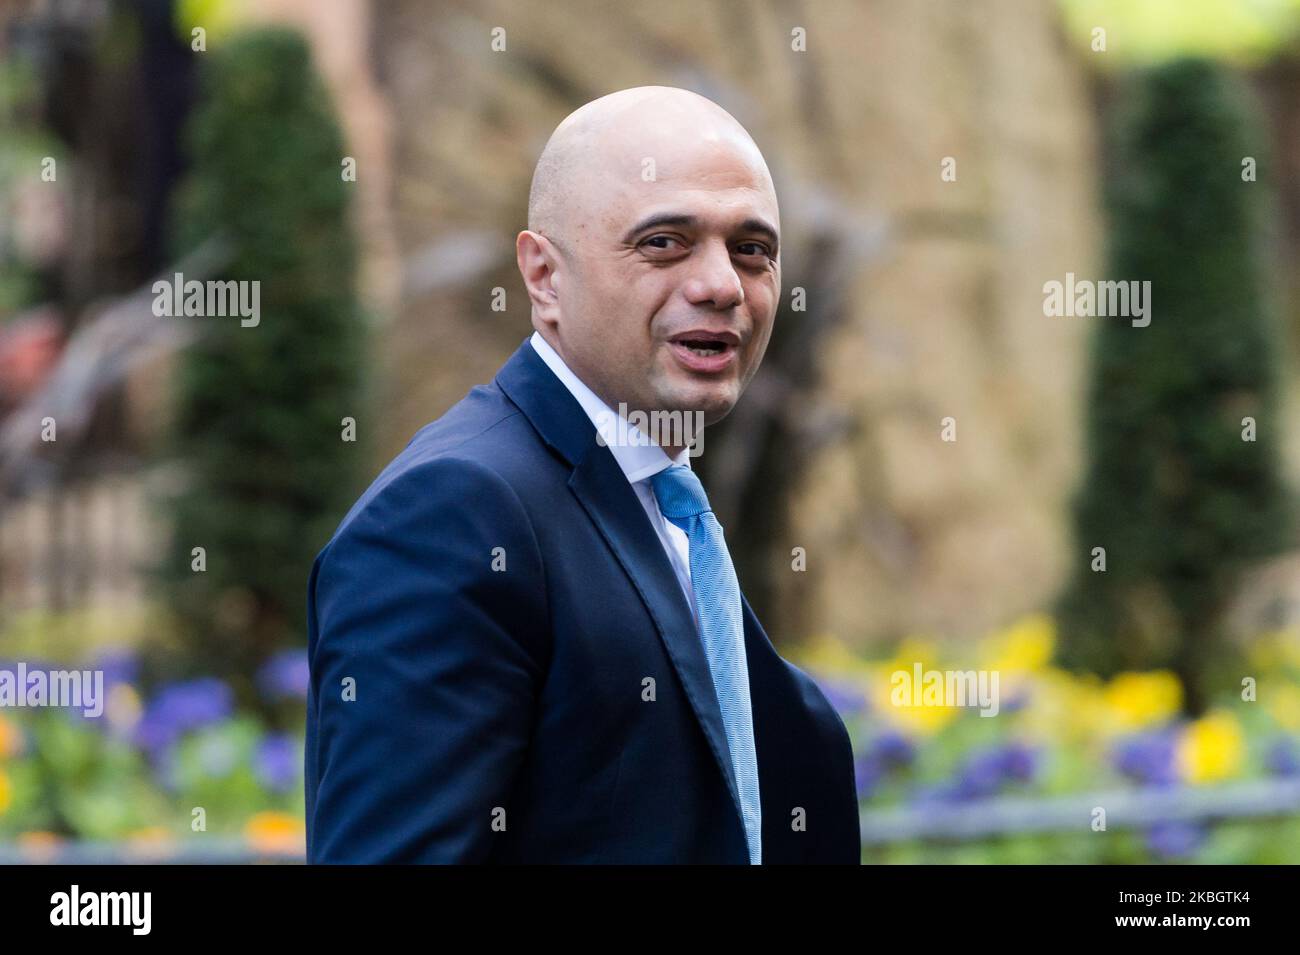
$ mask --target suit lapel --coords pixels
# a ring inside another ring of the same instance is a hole
[[[608,449],[599,446],[578,465],[570,481],[570,487],[605,538],[646,605],[710,745],[739,815],[740,804],[719,705],[705,653],[684,594],[659,540],[645,516],[643,508]]]
[[[730,792],[739,819],[743,819],[720,710],[703,646],[688,604],[661,543],[645,515],[643,507],[609,449],[597,442],[595,429],[583,409],[526,340],[496,376],[496,382],[528,418],[541,437],[573,467],[568,486],[604,538],[648,610]]]

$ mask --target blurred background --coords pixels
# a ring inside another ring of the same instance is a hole
[[[306,578],[313,558],[357,494],[418,429],[494,373],[532,328],[513,253],[536,157],[558,120],[597,95],[642,83],[687,87],[715,99],[749,128],[772,168],[782,209],[784,300],[763,369],[696,461],[727,533],[743,587],[780,652],[817,678],[848,724],[857,754],[865,862],[1300,862],[1300,557],[1294,510],[1300,479],[1300,0],[1067,0],[585,3],[446,0],[3,0],[0,4],[0,666],[95,668],[105,673],[106,713],[0,708],[0,860],[302,860]],[[174,276],[261,282],[260,321],[155,316],[152,284]],[[1002,700],[996,719],[966,707],[894,705],[890,675],[916,667],[998,673]],[[1068,278],[1151,281],[1151,322],[1048,314],[1045,285]]]

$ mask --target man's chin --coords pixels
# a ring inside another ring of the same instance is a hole
[[[715,387],[706,389],[684,389],[678,394],[677,399],[670,404],[672,408],[691,415],[700,414],[704,425],[711,425],[723,419],[729,414],[736,404],[736,396],[732,388],[720,388]]]

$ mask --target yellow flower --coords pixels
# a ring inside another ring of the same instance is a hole
[[[924,686],[914,686],[916,665],[925,653],[907,653],[894,660],[874,667],[869,698],[873,713],[879,713],[895,728],[910,735],[930,735],[940,730],[960,715],[962,707],[932,704],[924,701]],[[907,682],[899,682],[894,676],[900,673],[905,674]],[[930,667],[922,666],[923,672],[930,672]]]
[[[1231,777],[1240,769],[1244,751],[1244,738],[1238,721],[1228,712],[1214,712],[1188,725],[1181,736],[1178,745],[1178,760],[1183,777],[1194,783],[1207,782]]]
[[[0,815],[4,814],[8,809],[12,802],[12,784],[7,774],[2,770],[0,770]]]
[[[1055,622],[1051,616],[1041,613],[1024,616],[1008,629],[986,639],[983,648],[987,668],[1005,673],[1040,672],[1052,659],[1056,642]]]
[[[1086,673],[1076,675],[1067,670],[1047,666],[1042,672],[1034,676],[1029,708],[1024,715],[1027,726],[1039,728],[1053,739],[1092,739],[1110,730],[1110,716],[1101,682],[1095,675]]]
[[[1182,688],[1176,676],[1168,671],[1152,671],[1147,673],[1130,672],[1120,673],[1109,682],[1105,689],[1105,700],[1116,728],[1120,730],[1130,730],[1161,722],[1178,714],[1182,700]]]
[[[256,814],[247,821],[244,830],[244,834],[253,847],[261,851],[274,852],[305,852],[305,824],[303,820],[286,813],[274,811],[265,811]]]
[[[870,666],[872,672],[878,679],[882,673],[887,686],[893,673],[900,671],[912,673],[916,664],[920,664],[923,671],[938,669],[938,654],[932,641],[916,636],[909,636],[899,643],[892,657]]]

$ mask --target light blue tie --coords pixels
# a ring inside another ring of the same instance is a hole
[[[700,480],[688,466],[674,465],[653,476],[651,481],[662,515],[688,534],[691,582],[696,598],[702,640],[720,707],[741,804],[751,864],[761,864],[761,820],[760,797],[744,637],[740,589],[733,564],[723,539],[723,530],[712,511]]]

